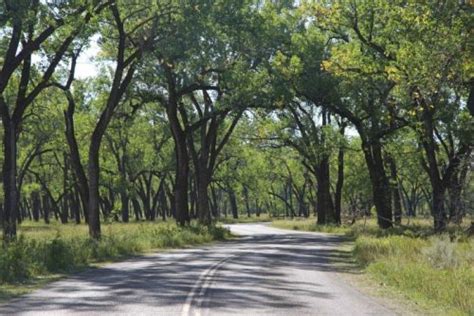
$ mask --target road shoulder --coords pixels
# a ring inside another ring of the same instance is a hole
[[[408,299],[400,292],[395,289],[375,280],[358,265],[352,255],[353,241],[347,240],[341,245],[340,250],[351,254],[350,259],[343,263],[343,269],[341,269],[341,262],[333,262],[337,268],[336,276],[341,280],[359,291],[363,294],[371,297],[378,302],[400,315],[424,315],[428,314],[432,315],[434,311],[429,311],[423,308],[414,302]]]

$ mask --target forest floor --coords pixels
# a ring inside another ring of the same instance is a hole
[[[467,237],[463,234],[471,220],[464,220],[466,224],[459,226],[450,226],[448,232],[442,236],[433,234],[431,221],[427,219],[419,219],[403,220],[402,226],[385,231],[379,230],[374,219],[360,220],[353,225],[331,226],[321,226],[315,224],[316,218],[302,219],[296,218],[292,220],[276,220],[271,223],[273,227],[302,231],[323,232],[346,236],[350,242],[344,246],[352,255],[352,259],[363,274],[359,275],[355,274],[350,275],[350,282],[374,295],[392,298],[416,308],[420,308],[430,314],[441,315],[474,315],[474,239]]]
[[[84,224],[61,224],[55,221],[48,223],[25,221],[19,228],[17,240],[2,249],[0,253],[0,302],[28,293],[49,283],[85,269],[100,266],[108,262],[124,260],[135,255],[173,248],[182,248],[226,239],[229,235],[228,231],[221,227],[209,228],[193,224],[188,227],[180,228],[173,221],[152,223],[146,222],[136,222],[124,224],[115,222],[102,224],[102,239],[98,242],[90,239],[88,233],[88,226]]]

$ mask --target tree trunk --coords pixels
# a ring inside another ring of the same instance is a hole
[[[44,194],[42,197],[42,203],[44,220],[46,224],[49,224],[50,204],[49,198],[47,194]]]
[[[88,177],[89,181],[89,189],[88,193],[89,199],[88,210],[89,216],[88,220],[89,228],[89,233],[92,238],[96,239],[100,239],[101,235],[100,219],[99,206],[100,201],[99,190],[99,159],[100,137],[96,137],[94,132],[92,137],[89,152]]]
[[[461,196],[462,189],[460,185],[453,185],[455,186],[450,186],[448,190],[449,200],[449,220],[453,223],[457,224],[461,224],[463,216]]]
[[[64,199],[61,211],[59,213],[60,219],[62,224],[66,224],[68,223],[69,209],[69,208],[66,196],[64,196]]]
[[[244,192],[243,190],[244,195],[245,203],[247,214],[247,215],[250,219],[251,215],[251,211],[249,199],[248,193],[248,189],[245,185],[244,187]]]
[[[174,195],[175,201],[175,205],[176,219],[179,225],[184,226],[189,220],[188,190],[189,164],[189,159],[186,146],[186,143],[183,134],[183,138],[179,137],[176,140],[176,167],[175,190]]]
[[[453,223],[460,224],[462,223],[462,220],[465,213],[462,197],[463,188],[466,180],[470,165],[470,161],[469,160],[464,163],[460,165],[460,169],[452,175],[450,183],[448,188],[449,200],[449,218]],[[467,157],[471,157],[468,154]]]
[[[466,106],[467,107],[469,111],[471,116],[474,117],[474,77],[471,77],[469,81],[469,88],[470,92],[468,98],[468,100]]]
[[[4,149],[3,174],[4,205],[3,208],[3,236],[5,241],[7,242],[16,238],[17,229],[16,224],[19,206],[19,195],[17,189],[17,180],[16,176],[17,170],[17,145],[16,126],[11,119],[3,117],[2,120],[4,127],[3,147]]]
[[[368,168],[372,186],[373,200],[376,208],[378,225],[380,228],[385,229],[392,227],[392,218],[391,195],[390,185],[387,177],[385,171],[382,156],[382,146],[378,140],[374,140],[368,141],[363,139],[362,143],[362,147]]]
[[[132,201],[132,203],[134,211],[136,221],[139,221],[141,217],[141,212],[142,214],[141,207],[139,201],[135,198],[133,198]]]
[[[214,186],[211,186],[211,198],[212,196],[211,211],[212,215],[214,218],[218,218],[220,216],[219,211],[219,204],[217,195],[216,190]]]
[[[142,189],[140,190],[140,194],[145,215],[146,220],[152,221],[155,219],[155,215],[154,210],[152,206],[152,181],[153,175],[154,174],[150,173],[147,175],[143,175],[143,178],[144,188],[142,184]]]
[[[189,220],[188,189],[189,165],[189,157],[187,149],[186,134],[178,117],[178,98],[176,84],[172,71],[169,67],[165,66],[165,72],[167,80],[169,97],[166,106],[166,111],[168,118],[173,139],[175,144],[176,170],[174,187],[175,217],[178,224],[184,226]]]
[[[317,221],[318,225],[333,224],[337,223],[334,208],[330,191],[330,186],[329,159],[326,155],[320,162],[317,169],[317,206],[318,216]]]
[[[29,216],[28,207],[27,201],[24,198],[23,201],[19,203],[20,208],[19,215],[17,219],[17,223],[20,224],[22,223],[23,219]]]
[[[190,219],[196,219],[197,217],[196,205],[197,195],[196,189],[197,185],[196,186],[196,181],[193,181],[193,175],[191,174],[190,173],[188,182],[189,188],[188,190],[190,199],[189,207],[190,205],[189,213]]]
[[[88,182],[81,160],[78,146],[75,135],[74,121],[74,117],[75,105],[74,100],[71,95],[68,94],[68,107],[64,114],[66,129],[65,133],[69,149],[71,165],[73,171],[75,176],[75,180],[81,201],[82,208],[84,212],[84,217],[87,224],[89,220],[88,208],[89,202],[89,186]],[[76,215],[76,222],[78,220]]]
[[[152,213],[153,219],[151,220],[155,220],[157,216],[161,215],[160,214],[159,209],[160,193],[162,190],[163,185],[165,180],[161,179],[158,188],[154,194],[152,191]]]
[[[222,204],[223,214],[224,212],[224,218],[227,218],[228,214],[227,205],[227,200],[224,200]]]
[[[442,183],[433,182],[432,185],[432,210],[434,222],[434,230],[437,232],[445,232],[447,225],[447,215],[444,202],[445,202],[445,189]]]
[[[147,192],[146,184],[144,189],[142,184],[141,187],[139,189],[138,194],[142,203],[143,207],[144,216],[146,220],[151,220],[151,216],[150,197],[149,192]]]
[[[335,216],[336,222],[337,224],[341,224],[342,202],[342,193],[344,181],[344,149],[339,147],[338,158],[337,181],[336,185],[335,196]],[[344,134],[344,132],[341,133]]]
[[[255,202],[256,208],[256,217],[260,217],[261,211],[261,207],[258,199],[257,198]]]
[[[76,224],[80,224],[81,223],[80,208],[80,199],[78,194],[76,190],[74,190],[69,194],[69,198],[71,206],[71,210],[74,216],[75,222]]]
[[[400,196],[400,191],[398,181],[397,169],[396,164],[393,158],[389,154],[386,159],[390,169],[391,181],[391,186],[392,196],[394,215],[394,221],[397,225],[401,224],[402,214],[402,210]]]
[[[129,198],[127,193],[126,190],[122,189],[121,193],[120,191],[121,203],[121,208],[122,218],[122,222],[127,223],[129,222]]]
[[[201,167],[198,173],[197,171],[197,210],[200,223],[204,225],[211,225],[211,217],[209,204],[209,200],[210,202],[208,190],[210,181],[208,171],[206,166],[201,166]]]
[[[169,201],[170,209],[170,216],[168,217],[172,217],[176,219],[176,205],[174,192],[175,192],[174,186],[172,189],[168,187],[166,189],[166,193],[168,197]]]
[[[39,221],[41,205],[40,196],[38,191],[34,191],[33,193],[32,191],[32,211],[33,219],[36,223],[37,222]]]
[[[231,209],[232,215],[234,219],[238,219],[238,210],[236,197],[235,193],[233,189],[230,189],[229,192],[229,197]]]
[[[166,185],[164,181],[163,184],[161,188],[159,193],[159,197],[160,201],[161,209],[162,220],[166,222],[167,214],[169,211],[166,195]]]
[[[321,225],[328,224],[336,224],[338,223],[330,190],[330,175],[329,154],[323,152],[320,156],[316,167],[315,168],[317,180],[317,202],[318,216],[317,223]],[[330,116],[325,108],[322,109],[322,125],[323,127],[330,123]],[[322,132],[320,138],[320,142],[323,147],[327,141],[324,132]]]
[[[104,219],[108,219],[110,216],[113,209],[114,201],[108,197],[106,196],[99,196],[99,209],[103,210],[102,211],[103,217]],[[116,216],[114,219],[117,220]]]
[[[335,216],[337,224],[341,224],[342,202],[342,197],[344,181],[344,147],[340,145],[338,152],[338,159],[337,180],[335,194]],[[345,130],[345,122],[341,123],[340,133],[342,138],[344,138]]]
[[[64,224],[62,221],[63,220],[61,215],[60,212],[60,208],[58,203],[59,201],[54,200],[52,196],[50,195],[49,194],[50,205],[56,220],[61,220],[61,223]]]
[[[63,156],[63,161],[64,165],[63,174],[63,191],[64,189],[62,200],[62,205],[60,214],[61,222],[61,223],[65,224],[68,222],[69,214],[69,203],[68,196],[70,193],[68,189],[69,175],[69,163],[68,158],[66,153],[64,151]]]
[[[425,110],[424,114],[424,130],[425,134],[422,142],[425,152],[428,165],[427,167],[432,191],[431,201],[432,205],[432,213],[434,221],[434,230],[437,232],[444,232],[447,226],[447,216],[444,203],[445,201],[445,188],[438,167],[436,155],[436,146],[434,138],[434,131],[432,115],[428,110]]]

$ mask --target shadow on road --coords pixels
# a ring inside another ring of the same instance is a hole
[[[170,307],[180,308],[201,273],[216,262],[230,255],[235,256],[220,268],[213,281],[215,285],[207,294],[213,299],[205,304],[209,308],[248,308],[257,309],[262,306],[281,308],[301,307],[303,303],[288,299],[286,293],[299,291],[300,295],[324,298],[331,298],[318,283],[299,280],[289,283],[287,273],[293,270],[324,271],[352,273],[349,252],[337,249],[344,240],[334,236],[293,234],[282,235],[262,235],[234,240],[205,248],[185,250],[138,257],[98,269],[92,269],[47,286],[41,290],[13,301],[6,305],[0,307],[0,314],[12,314],[33,311],[50,311],[67,310],[73,312],[111,312],[124,305],[132,305]]]

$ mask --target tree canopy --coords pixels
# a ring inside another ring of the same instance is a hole
[[[272,216],[316,216],[319,224],[339,224],[365,216],[375,216],[381,229],[399,225],[402,216],[431,215],[434,231],[444,231],[449,222],[459,223],[473,207],[472,165],[474,134],[474,91],[472,29],[473,6],[465,1],[378,0],[374,1],[200,1],[134,1],[115,0],[40,1],[6,0],[0,4],[0,91],[2,187],[0,206],[4,240],[15,239],[17,225],[24,219],[88,222],[91,238],[101,238],[101,221],[162,220],[173,218],[182,226],[195,219],[208,226],[221,217],[268,213]],[[95,72],[85,75],[81,59],[88,58]]]

